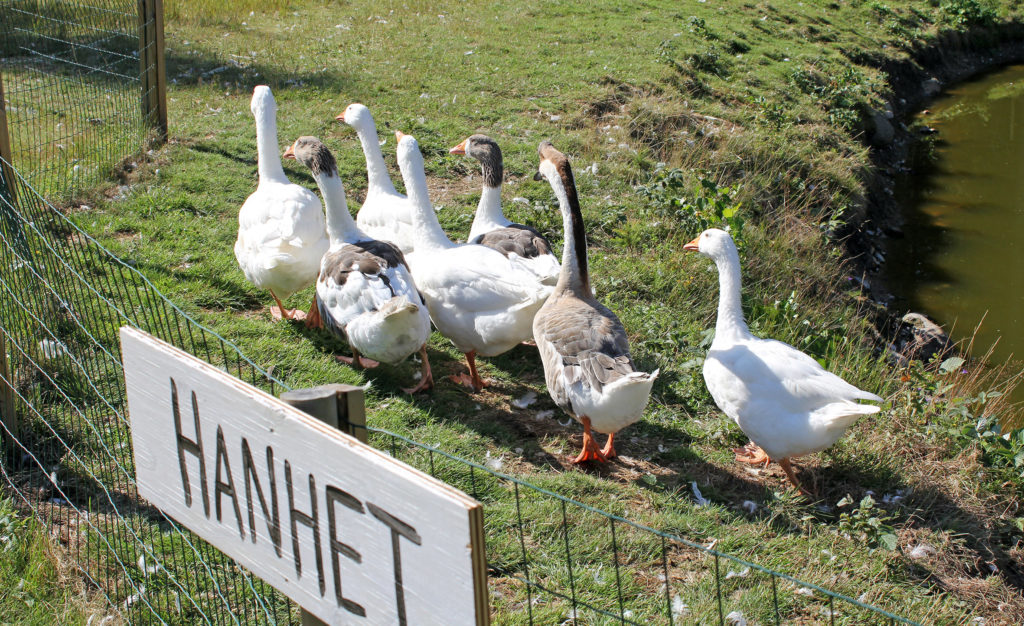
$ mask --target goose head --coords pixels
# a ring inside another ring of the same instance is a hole
[[[311,136],[304,136],[299,138],[283,153],[282,157],[294,159],[310,169],[314,177],[324,175],[330,177],[337,174],[337,167],[335,158],[329,150],[318,138]]]
[[[358,103],[351,103],[342,114],[338,115],[335,120],[342,121],[358,131],[365,130],[373,132],[375,129],[375,123],[372,115],[369,110],[365,105]]]
[[[422,160],[422,155],[415,137],[396,130],[395,133],[397,158],[400,165],[413,166],[410,171],[419,171],[423,169]]]
[[[737,254],[735,245],[732,238],[727,232],[720,229],[713,228],[706,230],[700,235],[684,245],[684,251],[696,251],[703,255],[713,259],[718,259]]]
[[[250,105],[250,109],[255,118],[260,119],[264,117],[274,118],[276,115],[276,103],[270,88],[265,85],[255,86]]]
[[[566,194],[566,199],[569,206],[579,207],[575,184],[571,166],[567,157],[555,148],[550,141],[544,140],[539,145],[538,150],[540,161],[537,172],[534,176],[534,180],[538,181],[546,179],[556,191],[560,189]]]
[[[449,150],[449,154],[456,154],[467,155],[477,160],[481,165],[484,178],[484,184],[489,187],[497,187],[501,185],[503,174],[503,159],[501,151],[496,142],[491,138],[482,134],[475,134],[468,137],[460,143]]]

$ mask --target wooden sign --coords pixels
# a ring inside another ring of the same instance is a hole
[[[256,388],[141,331],[124,326],[120,333],[139,494],[295,601],[301,607],[330,624],[489,624],[481,505],[467,495],[324,424]]]

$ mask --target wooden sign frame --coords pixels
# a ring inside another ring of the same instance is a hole
[[[488,598],[482,505],[464,493],[333,428],[266,393],[142,331],[124,326],[120,333],[139,494],[293,600],[306,611],[329,624],[430,624],[442,615],[445,623],[489,625]]]

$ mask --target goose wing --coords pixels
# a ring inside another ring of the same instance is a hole
[[[719,392],[732,396],[745,396],[749,401],[774,404],[776,409],[794,413],[809,413],[834,402],[864,400],[881,401],[877,395],[861,390],[825,369],[814,359],[791,346],[780,341],[754,338],[750,341],[719,349],[714,348],[708,353],[712,375],[719,379]],[[725,390],[732,385],[733,391]]]
[[[342,327],[351,319],[363,313],[377,310],[397,295],[406,295],[412,303],[420,304],[421,300],[416,292],[409,275],[403,254],[395,245],[385,241],[368,240],[342,246],[327,253],[323,259],[317,287],[317,295],[334,325]]]
[[[560,356],[565,383],[569,385],[580,381],[598,392],[606,385],[635,371],[630,355],[627,335],[620,321],[611,311],[599,303],[586,301],[575,298],[561,298],[552,306],[541,311],[536,320],[534,330],[539,343],[549,344],[548,349]]]
[[[548,241],[534,228],[518,224],[512,224],[506,227],[493,230],[482,234],[473,239],[469,243],[482,245],[494,249],[507,255],[513,253],[524,258],[535,258],[539,256],[552,254],[551,247]]]

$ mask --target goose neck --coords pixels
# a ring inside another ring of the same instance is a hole
[[[375,125],[369,123],[368,127],[361,127],[356,130],[366,161],[369,190],[385,191],[393,194],[397,193],[392,182],[385,163],[376,131]]]
[[[323,172],[314,177],[323,195],[326,214],[326,226],[329,239],[332,247],[345,243],[357,241],[366,238],[349,212],[343,184],[336,171],[331,173]]]
[[[441,227],[429,198],[427,183],[422,159],[417,151],[405,162],[400,167],[406,188],[408,200],[412,208],[412,217],[414,233],[414,244],[417,251],[424,249],[444,249],[456,246],[447,236]]]
[[[719,275],[719,285],[720,289],[718,311],[716,325],[716,339],[741,339],[749,336],[749,331],[743,315],[741,293],[741,275],[738,254],[734,249],[726,251],[724,255],[715,259]]]
[[[589,279],[586,234],[574,184],[570,194],[561,176],[555,176],[549,179],[558,200],[563,219],[564,240],[561,270],[555,291],[571,291],[579,297],[591,297]]]
[[[256,124],[258,172],[260,181],[288,182],[280,159],[277,132],[276,117],[273,112],[262,109],[256,114]]]
[[[477,236],[498,228],[503,228],[508,226],[512,223],[504,216],[501,204],[501,187],[492,187],[484,185],[480,200],[470,232],[470,241]]]

